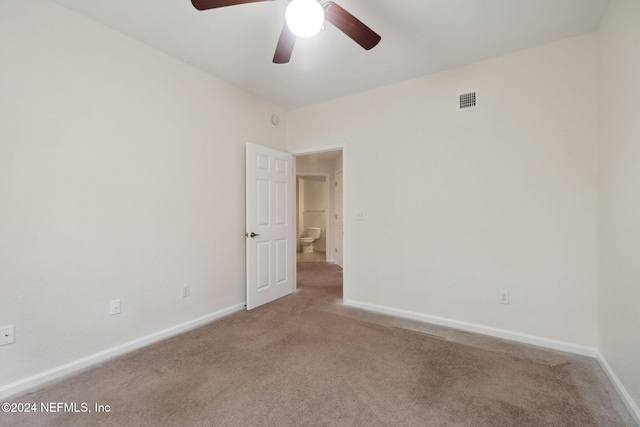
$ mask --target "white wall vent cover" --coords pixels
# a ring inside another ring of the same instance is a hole
[[[459,94],[458,111],[460,111],[478,108],[478,90],[473,90],[471,91],[466,91]]]

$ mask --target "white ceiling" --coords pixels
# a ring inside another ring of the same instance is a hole
[[[58,3],[188,63],[285,109],[290,110],[447,69],[596,30],[610,0],[335,0],[339,4],[382,36],[380,44],[367,52],[330,24],[326,24],[324,31],[311,39],[298,39],[289,64],[272,64],[272,58],[283,24],[287,0],[278,0],[234,6],[198,12],[188,0],[53,0]]]
[[[321,162],[332,162],[342,156],[342,150],[334,150],[321,152],[317,152],[312,154],[301,155],[295,156],[299,159],[304,159],[309,161],[313,164]]]

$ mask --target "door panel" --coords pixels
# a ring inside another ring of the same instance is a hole
[[[257,211],[256,216],[256,226],[269,226],[269,189],[270,183],[268,180],[256,179],[256,207]]]
[[[256,269],[257,267],[255,287],[258,289],[263,289],[269,287],[270,283],[270,246],[269,242],[263,242],[256,242]]]
[[[294,224],[295,178],[293,166],[293,155],[257,145],[246,143],[246,200],[247,266],[247,309],[252,309],[293,292],[295,283],[295,233]]]
[[[275,242],[276,247],[275,251],[276,255],[276,260],[275,264],[276,268],[276,275],[275,280],[276,284],[280,284],[285,282],[288,278],[287,269],[288,264],[287,255],[287,246],[289,242],[285,239],[280,239]]]

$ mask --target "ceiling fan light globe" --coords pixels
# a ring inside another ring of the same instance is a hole
[[[322,27],[324,20],[324,10],[318,1],[314,0],[293,0],[287,7],[285,14],[287,24],[292,33],[299,37],[305,38],[314,36],[319,32]]]

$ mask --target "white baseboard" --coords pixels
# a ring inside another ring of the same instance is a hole
[[[125,354],[149,345],[207,324],[232,313],[245,309],[245,303],[241,303],[196,319],[162,330],[89,356],[57,367],[0,387],[0,400],[39,388],[46,384],[105,361]]]
[[[466,331],[509,340],[572,353],[595,358],[602,368],[636,423],[640,427],[640,410],[635,402],[604,357],[597,348],[590,347],[543,338],[485,326],[452,320],[435,316],[426,315],[419,313],[345,299],[345,305],[378,313],[390,315],[437,325],[444,326]]]
[[[626,389],[604,357],[598,350],[596,357],[600,365],[616,390],[621,399],[632,416],[637,425],[640,426],[640,410]]]
[[[596,358],[597,348],[579,345],[515,332],[469,323],[403,310],[345,299],[344,302],[345,305],[370,311],[428,323],[453,328],[485,335],[562,351]]]

